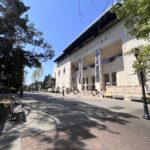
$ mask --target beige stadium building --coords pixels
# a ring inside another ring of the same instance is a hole
[[[99,96],[109,96],[118,98],[122,98],[126,100],[137,98],[141,97],[141,91],[140,80],[137,74],[135,74],[132,65],[135,58],[133,55],[124,55],[124,53],[140,45],[147,44],[149,43],[143,40],[138,40],[128,34],[123,22],[117,19],[115,14],[108,10],[97,19],[68,46],[64,49],[62,54],[55,60],[54,75],[55,73],[56,83],[55,87],[61,91],[63,89],[68,93],[77,91],[84,94],[96,94]],[[148,95],[150,93],[149,84],[148,82],[145,88]]]

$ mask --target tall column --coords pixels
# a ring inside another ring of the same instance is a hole
[[[79,82],[78,80],[79,84],[79,90],[82,91],[83,89],[83,58],[82,58],[80,59],[79,60]]]
[[[69,69],[68,67],[69,71],[69,93],[71,91],[73,86],[71,85],[73,85],[72,81],[73,83],[72,78],[72,65],[70,61],[69,65]]]
[[[95,55],[95,88],[99,91],[101,91],[103,79],[102,81],[102,68],[101,63],[100,50],[96,50]]]
[[[113,85],[112,80],[112,73],[109,72],[108,74],[109,76],[109,84],[110,86]]]

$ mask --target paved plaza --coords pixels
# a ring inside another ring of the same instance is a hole
[[[67,150],[138,150],[150,150],[150,121],[145,120],[142,118],[143,112],[143,107],[142,103],[123,101],[119,100],[107,99],[100,99],[99,97],[71,96],[68,95],[64,97],[58,94],[40,93],[26,93],[22,101],[27,118],[27,122],[21,124],[17,124],[11,121],[1,122],[0,125],[0,150]]]

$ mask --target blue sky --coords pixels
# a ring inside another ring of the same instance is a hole
[[[55,57],[51,60],[45,63],[42,63],[43,67],[43,77],[41,77],[41,81],[43,79],[44,75],[51,74],[52,76],[53,72],[53,68],[54,64],[53,60],[59,56],[62,52],[65,47],[69,44],[82,32],[111,4],[112,4],[113,0],[24,0],[24,3],[28,6],[30,6],[30,10],[26,13],[29,15],[29,20],[34,23],[36,28],[41,31],[43,32],[45,40],[50,43],[53,48],[55,52]],[[30,69],[26,68],[28,74],[26,78],[26,83],[29,84],[33,81],[32,80],[31,76],[32,76],[33,69]]]

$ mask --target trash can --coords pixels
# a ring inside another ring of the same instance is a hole
[[[19,113],[15,113],[15,119],[16,123],[19,123],[26,122],[26,119],[25,112],[17,112]]]

